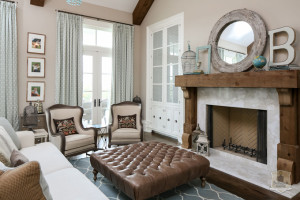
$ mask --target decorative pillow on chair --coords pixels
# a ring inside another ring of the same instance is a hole
[[[62,132],[66,135],[65,136],[74,134],[78,134],[76,128],[74,121],[74,118],[73,117],[71,118],[59,120],[53,119],[56,127],[56,131],[58,132]]]
[[[25,164],[16,168],[5,168],[0,162],[0,199],[10,200],[21,199],[27,200],[28,199],[51,200],[53,199],[50,193],[48,185],[41,171],[39,163],[35,161],[33,161]]]
[[[26,157],[20,152],[16,150],[13,150],[13,151],[10,158],[12,168],[13,167],[17,167],[25,163],[29,162],[28,158]]]
[[[132,128],[136,129],[136,114],[133,115],[123,116],[118,115],[118,128]]]

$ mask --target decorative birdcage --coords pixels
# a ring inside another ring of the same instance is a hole
[[[182,55],[181,59],[183,74],[193,74],[194,71],[196,66],[196,54],[195,52],[190,50],[190,44],[188,44],[188,51],[185,51]]]
[[[29,105],[24,108],[23,115],[23,126],[27,128],[28,128],[29,131],[33,131],[33,128],[37,127],[38,123],[38,115],[37,108],[33,106],[31,102],[30,101]]]
[[[137,96],[133,98],[133,102],[141,104],[142,102],[140,97]]]

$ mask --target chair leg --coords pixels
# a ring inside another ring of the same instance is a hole
[[[205,177],[201,177],[201,181],[202,181],[201,183],[201,187],[204,188],[206,184],[206,178]]]
[[[95,168],[93,171],[94,177],[93,178],[95,182],[97,180],[97,176],[98,172]]]

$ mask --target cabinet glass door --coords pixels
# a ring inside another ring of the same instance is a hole
[[[163,82],[162,77],[163,79],[162,73],[163,75],[163,31],[158,31],[153,34],[153,70],[152,74],[153,86],[153,101],[160,102],[162,102]]]
[[[170,103],[178,103],[179,100],[178,95],[178,87],[175,87],[175,76],[179,74],[179,58],[180,60],[179,53],[179,27],[180,26],[177,25],[170,27],[167,30],[167,88],[166,86],[167,102]]]

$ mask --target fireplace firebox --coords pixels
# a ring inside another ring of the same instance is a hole
[[[256,161],[267,165],[267,110],[260,110],[241,108],[228,107],[211,105],[207,105],[207,134],[210,141],[210,147],[221,151],[225,151],[229,153]]]

